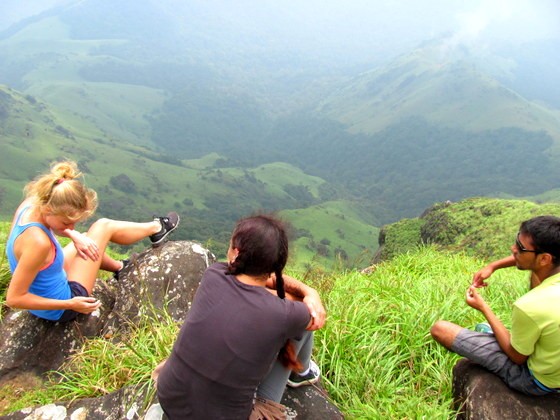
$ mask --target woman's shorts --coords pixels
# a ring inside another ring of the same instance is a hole
[[[77,282],[73,281],[68,281],[71,291],[71,298],[77,296],[90,297],[88,292],[83,285]],[[62,315],[57,322],[68,322],[73,320],[80,314],[72,310],[65,310]]]

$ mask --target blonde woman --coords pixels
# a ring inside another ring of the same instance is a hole
[[[35,316],[52,321],[66,322],[74,319],[79,313],[88,314],[99,308],[100,303],[92,294],[99,269],[117,272],[123,267],[123,262],[112,259],[104,252],[109,242],[127,245],[149,237],[154,245],[160,244],[179,224],[179,216],[173,212],[145,223],[100,219],[93,223],[86,234],[75,231],[75,225],[91,216],[97,207],[97,196],[94,190],[87,188],[80,179],[82,175],[72,160],[52,164],[50,172],[40,176],[25,186],[26,198],[16,210],[6,248],[12,277],[7,291],[6,302],[9,307],[29,310]],[[62,248],[55,236],[69,237],[72,242]]]

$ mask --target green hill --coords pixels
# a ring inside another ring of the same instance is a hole
[[[560,203],[539,204],[524,200],[511,200],[480,198],[472,198],[453,203],[449,202],[437,204],[427,210],[420,218],[405,219],[382,228],[380,248],[376,260],[385,260],[425,245],[433,245],[443,251],[462,252],[471,256],[487,260],[503,258],[511,253],[510,249],[521,222],[539,215],[560,215]]]
[[[409,118],[421,116],[430,123],[475,132],[499,129],[505,127],[514,127],[528,131],[543,130],[554,139],[556,143],[560,142],[560,112],[524,98],[511,89],[507,88],[493,76],[484,71],[489,67],[485,61],[496,60],[494,56],[483,56],[466,48],[450,48],[445,41],[430,43],[400,57],[388,64],[359,75],[348,84],[335,92],[321,104],[320,110],[334,120],[344,123],[351,132],[373,134]]]
[[[289,210],[336,200],[348,200],[367,213],[360,221],[372,226],[414,216],[434,202],[477,196],[505,197],[548,196],[547,192],[557,188],[560,129],[560,112],[533,99],[543,95],[528,95],[544,84],[533,80],[533,89],[526,88],[524,97],[513,89],[520,81],[512,81],[519,53],[493,48],[478,50],[451,44],[449,37],[425,42],[416,49],[375,67],[346,68],[339,60],[324,61],[326,56],[301,56],[287,48],[286,39],[278,39],[257,23],[249,28],[227,17],[230,5],[212,14],[212,5],[195,1],[175,5],[173,10],[163,3],[123,1],[116,7],[111,1],[77,1],[29,18],[0,33],[0,82],[48,108],[55,133],[77,139],[72,146],[55,145],[61,155],[79,156],[83,163],[93,156],[110,156],[114,147],[132,153],[115,165],[108,158],[106,173],[125,189],[128,176],[137,187],[144,184],[147,206],[133,196],[109,196],[103,211],[113,216],[126,207],[154,207],[154,194],[167,195],[149,174],[160,174],[173,185],[178,172],[135,161],[131,154],[180,167],[186,162],[217,153],[217,168],[246,168],[250,171],[265,164],[284,162],[324,181],[319,195],[310,201],[296,179],[287,188],[304,202],[296,204],[289,198],[284,208],[272,187],[256,187],[244,177],[240,188],[253,192],[237,204],[238,211],[203,203],[220,204],[220,187],[203,188],[201,197],[193,195],[194,208],[185,207],[196,220],[195,238],[213,237],[245,209],[271,208]],[[261,34],[259,45],[249,42],[246,30]],[[538,63],[547,68],[557,62],[553,57]],[[19,188],[7,184],[11,201]],[[24,154],[12,149],[18,163]],[[552,43],[541,51],[555,51]],[[146,165],[146,174],[134,174]],[[193,171],[184,179],[191,184]],[[23,124],[21,139],[28,134]],[[208,216],[216,221],[209,227]],[[210,209],[214,215],[199,213]],[[216,239],[223,244],[224,233]]]
[[[289,264],[295,269],[309,269],[325,267],[330,270],[347,266],[354,267],[362,267],[369,264],[377,248],[377,241],[379,229],[364,222],[364,218],[360,213],[359,207],[347,201],[332,201],[315,205],[305,209],[285,210],[280,214],[290,221],[295,228],[297,240],[293,241],[291,254],[294,258],[295,264]]]
[[[22,188],[30,180],[47,169],[52,161],[68,158],[76,160],[84,173],[87,184],[98,191],[100,199],[98,216],[144,220],[155,214],[174,209],[183,215],[183,221],[175,237],[198,240],[208,245],[217,255],[224,256],[233,224],[238,218],[258,211],[301,210],[326,202],[326,208],[331,207],[332,190],[323,179],[305,174],[302,170],[286,163],[270,163],[251,168],[231,166],[231,162],[216,154],[193,160],[180,160],[125,141],[118,142],[100,130],[90,121],[8,88],[0,87],[0,133],[3,143],[3,152],[0,156],[0,217],[8,221],[22,197]],[[347,264],[353,262],[367,249],[376,250],[376,230],[368,221],[367,213],[348,209],[344,219],[337,224],[337,229],[355,232],[358,225],[364,234],[342,239],[335,229],[328,231],[317,225],[307,227],[306,237],[317,242],[326,238],[345,254]],[[335,260],[332,252],[320,262],[327,264]],[[301,258],[313,257],[314,253],[307,251]],[[359,208],[348,204],[347,209]],[[288,212],[286,216],[289,221],[292,215]]]

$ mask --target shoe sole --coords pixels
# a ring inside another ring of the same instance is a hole
[[[298,387],[311,385],[316,383],[319,381],[320,377],[318,377],[300,382],[293,382],[288,379],[287,384],[289,386],[292,388],[298,388]]]
[[[177,216],[177,221],[174,227],[167,231],[163,237],[161,238],[156,242],[152,242],[152,247],[156,247],[160,245],[168,236],[168,235],[176,229],[179,225],[180,220],[180,216],[178,214]]]

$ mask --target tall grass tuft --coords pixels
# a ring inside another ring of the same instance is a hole
[[[336,277],[330,293],[324,295],[328,311],[328,320],[325,328],[316,334],[316,356],[323,370],[323,381],[332,399],[349,418],[389,418],[394,419],[439,418],[453,418],[455,414],[451,407],[452,368],[459,358],[433,341],[429,333],[430,326],[438,319],[446,319],[471,328],[484,317],[465,303],[465,293],[474,272],[481,268],[484,263],[465,256],[439,253],[432,248],[424,248],[419,251],[401,255],[390,262],[379,264],[371,275],[349,272]],[[506,324],[510,321],[510,305],[528,286],[527,276],[512,269],[495,274],[491,281],[496,284],[481,292]]]
[[[150,380],[151,374],[156,365],[168,356],[178,332],[178,325],[165,310],[159,310],[151,308],[150,314],[144,316],[138,324],[130,324],[126,332],[122,336],[114,337],[109,341],[101,337],[87,340],[79,351],[63,366],[59,372],[54,372],[51,377],[53,394],[60,399],[75,399],[99,396],[113,392],[127,385],[140,385],[150,387],[149,395],[153,395],[154,391]]]

